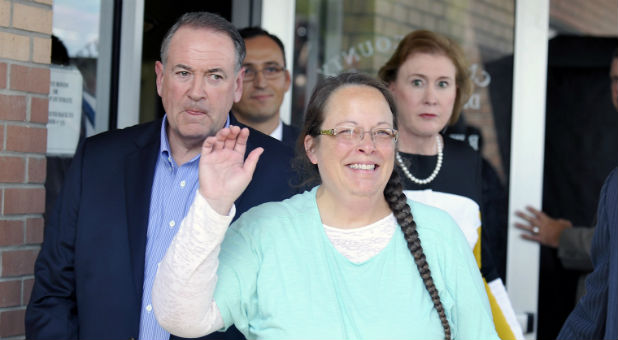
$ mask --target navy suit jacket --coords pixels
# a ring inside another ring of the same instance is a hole
[[[600,194],[596,228],[591,247],[591,256],[594,267],[593,272],[586,278],[586,293],[580,300],[573,311],[568,317],[559,334],[557,339],[618,339],[618,200],[618,178],[616,167],[606,179]]]
[[[293,126],[283,123],[282,126],[282,138],[281,142],[286,145],[290,147],[291,147],[292,150],[295,150],[298,137],[300,133],[299,129]]]
[[[46,222],[43,245],[35,264],[35,281],[26,314],[26,337],[34,339],[52,338],[57,339],[126,339],[138,337],[144,274],[146,236],[154,171],[160,148],[161,119],[153,122],[108,132],[89,138],[78,148],[56,204]],[[251,129],[247,152],[260,146],[266,150],[261,156],[251,183],[236,202],[237,216],[254,206],[267,201],[278,201],[293,195],[296,191],[288,184],[295,176],[290,166],[293,153],[273,138]],[[241,125],[233,119],[232,124]]]

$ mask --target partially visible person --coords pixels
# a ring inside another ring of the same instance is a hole
[[[318,84],[308,104],[302,138],[303,153],[298,156],[321,184],[313,189],[281,202],[264,204],[245,213],[227,230],[234,212],[234,197],[242,191],[256,160],[251,155],[243,165],[244,135],[238,128],[226,129],[207,139],[203,146],[198,189],[193,205],[159,268],[153,292],[155,314],[162,325],[172,332],[189,338],[236,325],[247,338],[310,339],[497,339],[487,298],[479,271],[462,233],[448,214],[441,210],[406,199],[394,165],[397,139],[396,107],[388,90],[377,80],[362,74],[341,74]]]
[[[151,290],[157,268],[189,207],[198,186],[198,166],[202,142],[229,124],[237,124],[229,114],[233,102],[239,100],[242,92],[244,42],[233,25],[219,15],[203,12],[184,14],[165,35],[161,48],[161,59],[155,66],[157,91],[160,96],[167,115],[162,119],[121,130],[110,131],[87,139],[79,146],[54,209],[46,220],[44,241],[35,265],[35,280],[25,318],[26,339],[170,339],[170,334],[159,326],[152,313]],[[285,199],[295,192],[287,183],[294,175],[289,164],[293,154],[282,144],[255,130],[250,130],[246,150],[265,150],[253,180],[235,202],[239,213],[263,202]]]
[[[566,219],[560,218],[552,218],[542,211],[538,210],[531,206],[527,206],[525,211],[519,210],[514,213],[525,222],[515,222],[516,227],[527,232],[521,234],[521,237],[531,241],[534,241],[548,247],[557,248],[557,253],[561,263],[566,269],[576,270],[586,273],[590,272],[593,268],[591,260],[591,247],[593,236],[595,232],[595,226],[573,226],[572,222]],[[611,97],[614,108],[618,113],[618,48],[613,51],[611,60],[609,73]],[[581,275],[579,281],[576,295],[576,299],[579,300],[585,291],[584,283],[585,275]]]
[[[299,132],[297,128],[282,122],[280,118],[280,109],[285,93],[289,90],[291,78],[286,66],[284,45],[278,37],[259,27],[248,27],[239,31],[245,42],[247,52],[244,63],[245,73],[242,98],[233,105],[232,111],[236,118],[242,123],[279,140],[294,149]]]
[[[597,222],[591,248],[591,255],[595,270],[586,278],[586,292],[566,321],[557,337],[559,339],[618,339],[618,200],[618,180],[617,167],[608,176],[601,190],[598,207]]]
[[[442,137],[440,132],[457,121],[463,107],[472,90],[467,64],[461,48],[451,39],[431,31],[421,30],[409,33],[401,40],[393,55],[379,71],[379,77],[387,84],[393,94],[399,111],[398,120],[400,135],[399,149],[396,154],[397,170],[402,177],[405,193],[409,198],[446,210],[455,220],[465,235],[469,245],[474,253],[485,280],[497,331],[502,339],[523,339],[523,334],[502,281],[495,266],[485,230],[481,226],[482,199],[481,156],[464,142]]]
[[[542,211],[536,209],[531,206],[526,206],[526,212],[517,210],[514,214],[527,223],[516,222],[514,226],[528,232],[521,234],[521,237],[528,240],[537,242],[547,247],[557,248],[560,261],[565,268],[587,272],[592,271],[592,263],[590,257],[591,245],[594,232],[594,227],[573,227],[572,223],[568,220],[560,218],[552,218]]]

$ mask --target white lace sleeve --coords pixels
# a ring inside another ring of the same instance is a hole
[[[178,336],[191,338],[205,335],[220,329],[224,326],[220,312],[213,299],[217,278],[218,257],[221,244],[227,229],[235,213],[234,206],[227,217],[216,213],[198,191],[190,208],[158,269],[152,292],[152,303],[156,318],[160,325],[169,332]]]

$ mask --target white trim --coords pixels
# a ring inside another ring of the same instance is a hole
[[[284,45],[286,53],[286,60],[287,68],[290,72],[292,77],[294,62],[293,57],[295,21],[295,1],[285,0],[263,0],[262,5],[262,13],[261,26],[270,33],[275,35],[280,38]],[[283,122],[289,124],[291,121],[291,97],[293,85],[291,83],[290,89],[284,97],[280,110],[280,116]]]
[[[498,306],[515,337],[515,339],[520,340],[525,338],[522,332],[521,324],[519,322],[514,312],[510,298],[505,289],[505,287],[500,277],[496,279],[487,283],[490,291],[494,297]]]
[[[523,240],[520,236],[521,231],[513,226],[514,211],[529,205],[541,207],[542,197],[545,121],[546,80],[547,66],[547,45],[549,21],[549,0],[517,0],[516,4],[515,23],[514,74],[512,112],[512,126],[510,172],[508,252],[507,257],[507,290],[517,314],[534,313],[534,331],[525,335],[527,339],[536,339],[538,300],[539,264],[540,249],[539,244]]]
[[[120,59],[118,93],[118,111],[117,127],[122,128],[139,123],[139,114],[140,84],[142,64],[142,48],[144,16],[144,0],[134,0],[132,1],[123,1],[122,16],[122,27],[120,51]]]
[[[113,25],[114,5],[114,1],[101,1],[99,25],[99,37],[98,48],[99,50],[97,62],[96,94],[95,120],[94,127],[94,134],[103,132],[109,130],[109,104],[111,88],[111,66]]]

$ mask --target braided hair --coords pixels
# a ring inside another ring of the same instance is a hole
[[[410,207],[407,203],[406,197],[403,192],[403,187],[399,175],[394,169],[385,188],[384,193],[385,198],[389,206],[402,230],[409,249],[413,257],[424,284],[429,293],[435,309],[438,313],[445,335],[445,339],[451,340],[451,331],[449,323],[437,289],[432,279],[431,272],[421,245],[421,242],[416,227],[416,223],[413,218]]]
[[[379,91],[385,98],[393,115],[394,129],[397,125],[397,114],[396,105],[390,92],[383,83],[369,76],[358,73],[343,73],[337,76],[324,79],[316,86],[307,107],[305,121],[296,146],[296,157],[294,161],[294,167],[304,175],[304,184],[316,185],[321,183],[316,165],[310,162],[304,148],[304,142],[305,136],[317,137],[324,120],[324,109],[329,98],[338,88],[351,85],[372,87]],[[438,314],[447,340],[451,340],[451,329],[437,289],[434,284],[428,264],[425,257],[410,208],[403,193],[402,185],[398,174],[394,169],[384,191],[384,196],[389,206],[402,230],[418,270]]]

